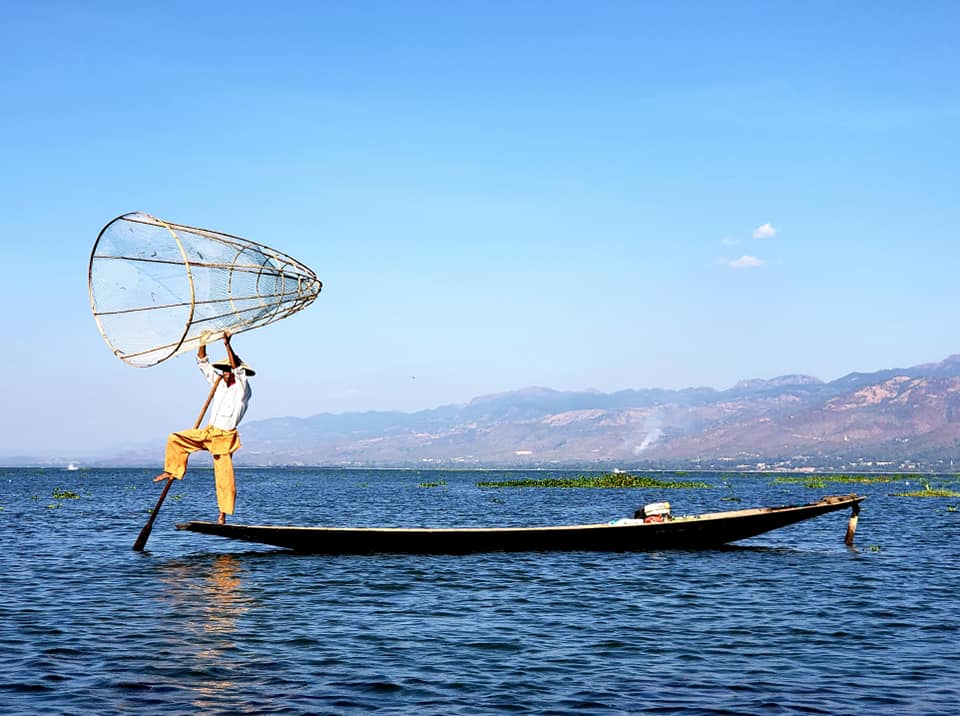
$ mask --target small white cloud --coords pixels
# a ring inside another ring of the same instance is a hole
[[[777,230],[769,222],[754,229],[752,233],[753,238],[759,239],[768,238],[774,238],[777,234]]]
[[[734,269],[751,268],[756,268],[764,265],[765,261],[754,256],[744,255],[737,259],[728,262],[727,266]]]
[[[721,239],[721,243],[725,246],[732,246],[737,244],[740,242],[736,238],[730,237],[725,237]]]

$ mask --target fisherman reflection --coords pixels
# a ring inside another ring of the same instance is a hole
[[[242,563],[234,556],[229,554],[221,554],[212,559],[207,567],[207,560],[192,559],[172,562],[165,565],[164,581],[170,588],[165,594],[175,602],[174,608],[184,621],[188,629],[194,633],[227,634],[235,629],[237,619],[247,611],[250,601],[244,590]]]
[[[206,632],[225,634],[234,632],[237,619],[247,611],[249,599],[242,590],[241,565],[236,558],[228,554],[218,555],[213,563],[210,571],[205,580],[204,590],[208,612],[204,627]]]
[[[247,592],[242,562],[231,554],[222,554],[212,558],[196,558],[173,561],[164,565],[163,580],[167,588],[162,593],[171,604],[165,611],[174,615],[182,626],[175,650],[178,674],[184,669],[193,675],[190,685],[191,713],[223,713],[224,699],[242,690],[243,666],[236,662],[238,624],[250,608],[252,601]]]

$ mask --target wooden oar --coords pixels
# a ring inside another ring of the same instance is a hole
[[[845,544],[848,546],[853,546],[854,538],[857,527],[858,517],[860,510],[860,504],[855,502],[852,506],[852,510],[845,537]]]
[[[152,531],[153,523],[170,488],[173,482],[173,478],[168,478],[155,507],[133,546],[133,550],[142,552]],[[210,403],[223,376],[218,375],[212,386],[210,391],[194,426],[194,430],[199,427]]]

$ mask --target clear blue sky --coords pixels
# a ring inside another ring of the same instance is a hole
[[[5,409],[0,454],[80,451],[157,439],[159,456],[166,431],[191,425],[207,391],[189,355],[144,370],[126,366],[110,354],[91,317],[86,282],[88,256],[100,227],[117,215],[139,209],[170,220],[241,235],[289,253],[313,268],[326,285],[317,303],[290,319],[238,336],[235,348],[259,371],[248,419],[374,409],[419,410],[537,384],[563,390],[733,385],[739,379],[805,372],[829,381],[847,373],[936,361],[960,350],[957,330],[960,205],[960,5],[951,2],[665,3],[617,2],[43,2],[3,3],[0,44],[2,158],[0,220],[7,269],[3,280]]]

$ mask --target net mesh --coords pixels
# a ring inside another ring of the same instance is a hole
[[[197,349],[204,332],[216,339],[225,329],[237,334],[284,318],[312,303],[323,286],[310,269],[285,254],[243,238],[168,222],[140,212],[119,216],[102,229],[91,254],[88,279],[92,309],[101,332],[111,350],[124,362],[139,367],[153,366],[177,354]]]

